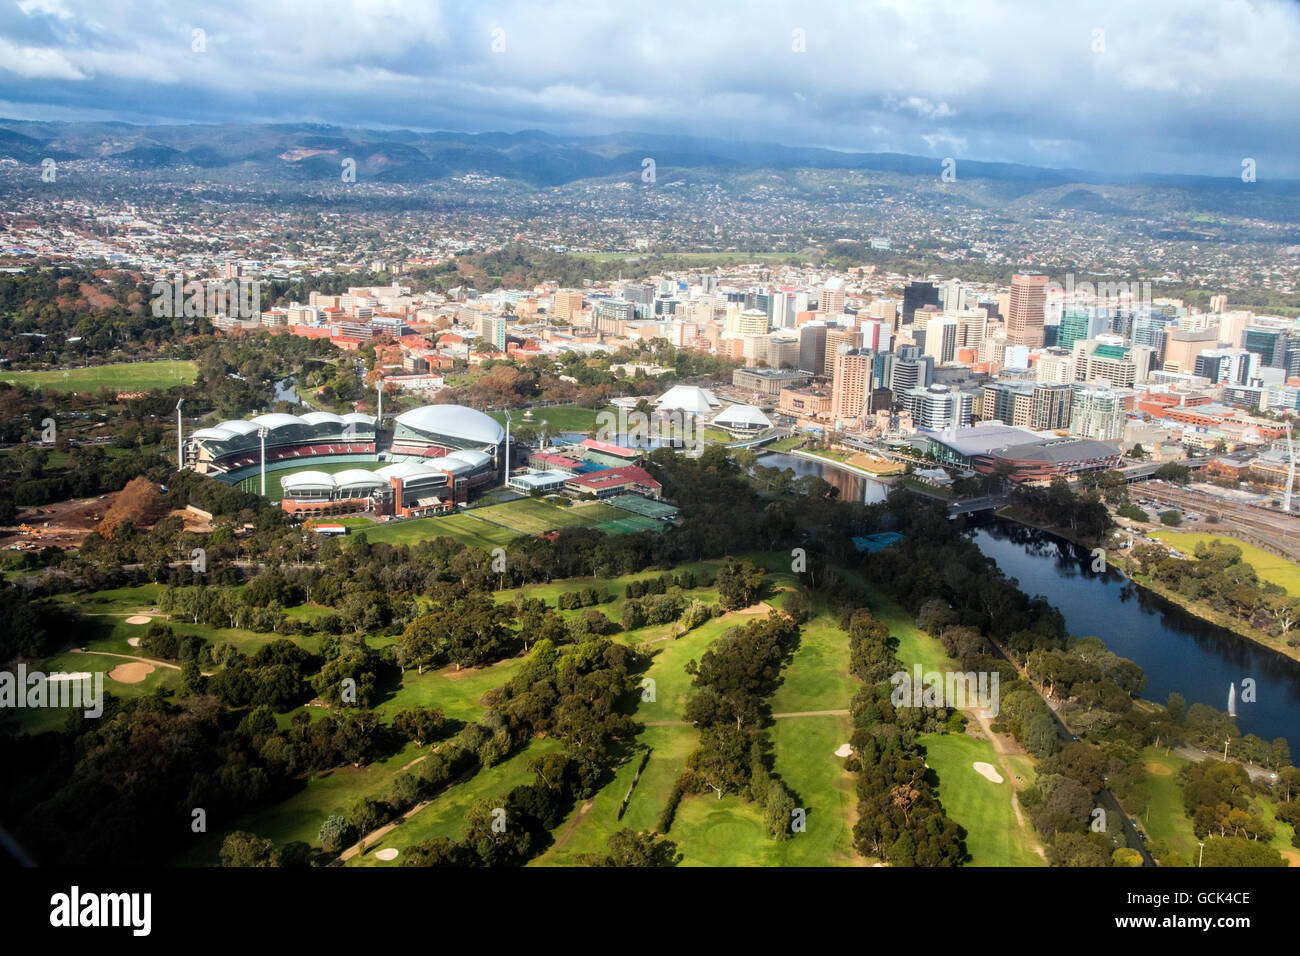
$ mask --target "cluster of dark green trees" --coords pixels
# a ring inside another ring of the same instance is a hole
[[[1133,550],[1133,557],[1150,579],[1186,599],[1207,604],[1214,610],[1247,624],[1253,629],[1285,639],[1289,646],[1300,646],[1300,597],[1289,596],[1284,588],[1260,578],[1252,565],[1242,561],[1242,549],[1226,541],[1197,542],[1193,558],[1176,558],[1159,545],[1138,545]]]
[[[857,771],[858,820],[853,829],[854,846],[861,854],[887,860],[891,866],[957,866],[967,858],[962,829],[945,814],[934,787],[934,774],[926,768],[924,748],[916,742],[917,734],[947,729],[953,718],[946,708],[895,707],[891,701],[891,675],[906,669],[895,653],[896,641],[883,623],[875,619],[869,610],[849,604],[840,611],[840,626],[848,635],[852,673],[863,683],[851,705],[854,730],[850,743],[854,754],[846,764]]]

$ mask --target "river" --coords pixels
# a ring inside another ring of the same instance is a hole
[[[1163,704],[1170,693],[1179,692],[1189,703],[1204,703],[1224,712],[1231,683],[1238,685],[1237,723],[1243,734],[1251,732],[1268,741],[1285,736],[1294,756],[1300,756],[1300,664],[1197,617],[1139,586],[1115,570],[1093,573],[1091,552],[1052,535],[999,518],[983,519],[971,533],[975,544],[1029,595],[1041,594],[1063,614],[1070,634],[1100,637],[1110,650],[1137,663],[1147,676],[1143,697]],[[876,502],[888,494],[887,484],[830,465],[776,452],[759,456],[758,464],[793,469],[798,475],[817,474],[838,488],[844,500]],[[1241,700],[1243,678],[1255,680],[1256,702]]]

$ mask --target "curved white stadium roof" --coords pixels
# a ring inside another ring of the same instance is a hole
[[[397,462],[377,469],[374,473],[386,481],[391,478],[396,477],[404,479],[426,476],[440,471],[420,462]]]
[[[252,418],[249,423],[257,427],[265,427],[270,429],[303,424],[304,420],[296,416],[283,413],[270,413]]]
[[[449,459],[454,459],[465,462],[476,468],[491,463],[493,459],[491,456],[483,452],[475,450],[457,450],[444,456]]]
[[[343,424],[344,420],[339,416],[327,412],[319,411],[315,411],[301,416],[301,420],[310,424],[315,424],[323,422],[327,422],[339,424]]]
[[[293,489],[298,491],[307,490],[331,490],[335,488],[334,476],[320,471],[308,470],[286,476],[281,479],[281,487],[285,490]]]
[[[362,469],[348,469],[336,473],[332,476],[336,487],[343,487],[363,485],[379,487],[387,483],[373,471]]]
[[[396,423],[427,434],[445,436],[484,445],[495,445],[504,440],[505,432],[501,425],[485,414],[474,409],[455,405],[446,404],[422,406],[397,416]]]

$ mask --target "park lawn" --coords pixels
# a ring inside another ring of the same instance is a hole
[[[685,759],[698,744],[696,728],[688,726],[646,727],[637,739],[637,745],[626,761],[616,768],[614,776],[592,799],[590,809],[583,813],[583,804],[578,804],[554,833],[557,842],[529,865],[575,865],[578,855],[603,853],[612,834],[624,828],[640,831],[657,830],[659,819],[673,787],[685,766]],[[651,749],[651,754],[621,820],[617,814],[647,748]]]
[[[480,668],[468,668],[457,672],[454,667],[437,670],[426,669],[422,676],[412,667],[402,674],[400,685],[372,709],[389,724],[398,711],[417,706],[440,708],[445,716],[468,722],[477,722],[486,710],[480,701],[488,691],[504,686],[521,666],[525,658],[517,657]]]
[[[105,696],[110,695],[121,699],[150,696],[159,691],[172,692],[179,687],[180,675],[178,670],[154,665],[154,670],[139,683],[127,684],[114,679],[108,675],[117,666],[132,662],[119,658],[91,653],[70,652],[56,655],[28,665],[28,672],[39,670],[47,674],[88,672],[103,674],[102,686]],[[62,730],[67,717],[75,709],[54,707],[34,708],[13,708],[20,729],[29,734]]]
[[[1229,544],[1241,549],[1243,562],[1252,565],[1261,580],[1275,584],[1285,589],[1290,596],[1300,595],[1300,565],[1281,557],[1272,554],[1258,547],[1227,536],[1209,534],[1160,530],[1150,532],[1151,537],[1161,540],[1194,558],[1194,549],[1198,543],[1220,542]]]
[[[733,867],[737,866],[756,867],[777,865],[777,842],[767,836],[760,809],[735,795],[728,795],[719,799],[712,793],[687,796],[681,801],[669,837],[675,841],[682,855],[681,866]]]
[[[580,505],[564,506],[542,499],[523,498],[501,504],[471,510],[465,513],[479,520],[487,521],[519,533],[539,534],[569,526],[588,526],[628,516],[627,512],[599,503]]]
[[[1046,866],[1045,861],[1032,849],[1034,838],[1027,820],[1023,830],[1017,821],[1012,803],[1013,781],[994,783],[973,770],[973,763],[980,760],[999,768],[996,752],[991,742],[960,734],[927,734],[918,739],[926,749],[926,761],[938,779],[937,795],[947,815],[966,830],[965,840],[971,866]]]
[[[956,668],[957,664],[947,654],[940,641],[917,628],[910,616],[901,606],[874,589],[869,588],[867,601],[871,613],[879,620],[886,624],[891,634],[898,642],[896,650],[897,655],[909,669],[919,663],[927,671],[941,671]]]
[[[527,768],[533,758],[560,749],[562,742],[553,738],[532,740],[526,747],[494,767],[480,769],[466,781],[453,785],[424,808],[380,839],[363,855],[356,856],[347,862],[349,866],[399,866],[403,858],[387,862],[374,858],[374,851],[388,846],[401,850],[424,841],[440,837],[456,840],[463,838],[465,821],[469,811],[480,800],[498,800],[516,786],[533,782],[534,776]]]
[[[341,518],[336,523],[350,527],[353,533],[364,533],[370,543],[411,544],[433,540],[439,537],[450,537],[463,544],[491,551],[494,547],[507,545],[521,533],[472,517],[464,512],[445,516],[384,523],[375,522],[363,517]]]
[[[494,596],[498,603],[512,602],[519,595],[532,599],[542,600],[553,607],[557,606],[559,595],[577,592],[585,588],[593,588],[602,594],[607,592],[613,596],[609,602],[593,606],[612,620],[621,621],[621,602],[626,597],[628,585],[634,581],[657,578],[666,572],[659,570],[648,570],[610,578],[588,577],[567,578],[543,584],[530,584],[515,588],[508,588],[495,592]],[[688,570],[714,577],[720,561],[700,561],[676,566],[671,573],[678,573]],[[691,589],[685,592],[690,598],[716,604],[718,597],[717,588],[710,586]],[[576,612],[560,611],[565,617]],[[640,631],[630,634],[634,638],[642,635]],[[617,639],[630,635],[616,635]]]
[[[1274,802],[1263,797],[1255,797],[1253,802],[1256,809],[1264,820],[1275,828],[1274,834],[1268,845],[1277,850],[1288,863],[1290,867],[1300,867],[1300,851],[1290,842],[1294,831],[1292,825],[1277,819]]]
[[[548,435],[554,435],[559,432],[592,432],[596,430],[598,410],[585,408],[575,404],[542,407],[531,409],[532,415],[531,420],[524,418],[524,410],[511,410],[512,427],[517,427],[528,425],[538,429],[545,420]],[[488,412],[490,417],[503,426],[507,423],[504,411]]]
[[[1182,788],[1176,777],[1189,760],[1155,747],[1147,747],[1142,751],[1148,795],[1147,806],[1130,809],[1138,818],[1152,843],[1163,841],[1190,865],[1195,863],[1198,849],[1192,823],[1186,814]]]
[[[828,611],[823,611],[802,626],[799,646],[782,673],[782,683],[769,701],[772,713],[787,713],[833,709],[847,709],[860,686],[850,673],[848,637]]]
[[[250,814],[235,815],[228,819],[209,816],[207,836],[177,860],[177,864],[190,866],[216,864],[224,835],[235,830],[245,830],[273,840],[278,846],[293,841],[304,841],[319,850],[319,829],[326,818],[332,814],[346,815],[353,805],[363,797],[382,798],[403,768],[429,751],[409,743],[394,755],[359,768],[346,766],[313,776],[294,794],[274,805]]]
[[[103,388],[131,391],[165,389],[180,384],[194,383],[197,373],[197,363],[186,360],[161,360],[155,361],[116,363],[85,368],[41,371],[11,371],[3,373],[0,381],[32,387],[40,387],[59,393],[82,392],[97,392]]]
[[[793,795],[797,806],[805,811],[805,829],[780,842],[772,841],[764,833],[764,839],[773,844],[773,864],[790,866],[857,865],[861,863],[852,846],[851,820],[856,804],[855,777],[844,769],[844,759],[835,755],[836,749],[849,741],[852,731],[851,717],[838,715],[777,718],[769,730],[775,757],[773,770]]]

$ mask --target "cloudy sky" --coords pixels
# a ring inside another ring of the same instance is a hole
[[[0,115],[28,119],[116,119],[137,122],[313,121],[356,126],[483,131],[531,129],[586,135],[631,130],[1121,171],[1239,175],[1244,156],[1257,160],[1257,176],[1300,178],[1300,5],[1296,0],[727,0],[535,0],[531,2],[360,0],[223,0],[219,3],[175,3],[164,0],[0,0]]]

